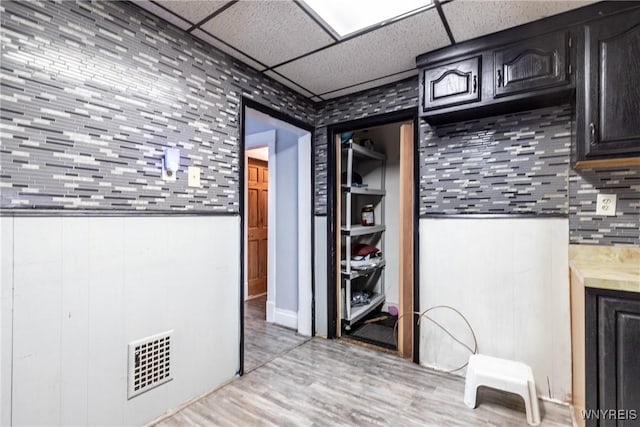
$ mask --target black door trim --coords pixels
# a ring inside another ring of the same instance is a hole
[[[333,261],[336,253],[335,234],[338,227],[335,211],[337,204],[337,197],[335,171],[337,167],[335,159],[335,135],[343,132],[393,123],[408,121],[413,121],[414,137],[414,178],[413,182],[414,190],[414,207],[413,236],[414,242],[413,301],[414,311],[420,311],[419,260],[419,167],[420,163],[419,154],[419,125],[418,112],[416,108],[411,108],[335,124],[327,126],[327,143],[328,147],[327,172],[327,319],[328,323],[327,338],[336,338],[337,322],[337,307],[336,303],[337,293],[335,279],[337,271]],[[414,320],[413,327],[413,362],[419,363],[419,327]]]
[[[246,184],[245,179],[245,120],[247,108],[255,110],[292,125],[310,132],[311,142],[311,167],[309,172],[311,176],[311,187],[310,191],[311,199],[311,257],[312,275],[311,279],[312,305],[311,313],[312,319],[312,336],[315,336],[315,276],[314,271],[315,249],[314,216],[315,196],[315,146],[314,141],[315,125],[301,121],[273,108],[264,105],[250,98],[243,96],[241,100],[240,116],[239,155],[239,208],[241,235],[240,250],[240,288],[239,292],[240,314],[239,367],[237,375],[244,376],[244,259],[245,249],[244,245],[245,239],[245,202],[244,189]]]

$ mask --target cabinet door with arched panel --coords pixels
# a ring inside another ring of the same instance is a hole
[[[480,101],[481,56],[477,56],[470,58],[425,69],[421,73],[422,95],[422,108],[423,112],[431,110]]]
[[[495,67],[494,84],[494,97],[498,97],[568,84],[570,67],[568,59],[569,46],[571,42],[569,31],[562,31],[526,40],[509,46],[494,50],[494,63]]]

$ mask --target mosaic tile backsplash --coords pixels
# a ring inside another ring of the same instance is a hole
[[[315,105],[276,82],[128,2],[16,2],[0,2],[2,45],[0,71],[0,208],[34,208],[165,211],[169,210],[238,213],[240,97],[246,96],[304,122],[315,123],[315,213],[326,214],[327,176],[327,125],[418,107],[418,79],[412,78]],[[567,105],[432,128],[422,121],[420,125],[420,214],[493,213],[569,214],[571,243],[640,245],[640,169],[574,171],[570,169],[571,109]],[[188,188],[184,172],[174,183],[161,180],[160,163],[165,147],[180,147],[182,173],[191,165],[202,167],[201,189]],[[617,217],[595,217],[595,192],[618,194]]]
[[[239,108],[243,94],[307,123],[315,123],[315,108],[309,101],[235,60],[128,2],[2,2],[0,6],[2,46],[1,82],[2,86],[0,191],[2,208],[57,208],[175,210],[238,212]],[[181,149],[181,170],[175,183],[161,180],[161,158],[165,148],[175,146]],[[193,165],[202,167],[201,188],[189,188],[186,184],[186,168]]]
[[[424,122],[421,126],[420,163],[420,214],[453,214],[464,213],[499,214],[512,213],[545,214],[568,214],[568,187],[567,178],[571,145],[571,107],[567,105],[452,124],[434,129]]]
[[[405,80],[328,101],[321,105],[317,117],[315,139],[316,166],[315,203],[315,213],[319,215],[325,215],[327,207],[327,126],[334,124],[411,108],[418,108],[418,78],[414,77]]]

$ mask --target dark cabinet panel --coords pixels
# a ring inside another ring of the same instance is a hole
[[[588,426],[614,426],[623,427],[640,426],[640,358],[637,353],[640,348],[640,294],[597,290],[587,288],[586,294],[586,327],[593,326],[592,333],[587,333],[586,349],[587,409],[598,409],[606,413],[600,413],[600,419],[587,420]]]
[[[584,87],[584,104],[583,109],[584,119],[579,119],[578,140],[579,147],[578,160],[588,160],[594,158],[632,156],[640,155],[640,9],[600,20],[585,26],[584,41]]]
[[[569,83],[568,62],[568,54],[569,32],[559,32],[523,41],[507,47],[498,49],[494,51],[495,78],[494,83],[494,96],[497,97],[561,85]]]
[[[422,99],[422,110],[426,111],[478,101],[480,100],[480,83],[479,79],[481,60],[479,56],[423,70],[422,75],[423,94]]]

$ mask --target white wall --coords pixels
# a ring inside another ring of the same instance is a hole
[[[562,401],[569,401],[571,393],[570,324],[568,271],[568,219],[420,219],[420,310],[437,305],[450,305],[461,311],[468,319],[477,334],[480,353],[524,362],[532,367],[539,395]],[[469,353],[428,322],[423,321],[420,331],[420,364],[447,371],[459,366],[468,360]],[[468,344],[472,342],[463,322],[451,313],[439,311],[432,316]]]
[[[316,335],[326,337],[328,333],[327,304],[327,216],[314,216],[315,249],[314,252],[315,258],[314,263],[315,303],[315,321]]]
[[[294,313],[298,312],[298,264],[297,260],[299,255],[311,255],[298,253],[298,136],[291,132],[284,130],[278,130],[276,134],[276,155],[277,179],[276,207],[277,217],[275,218],[277,234],[276,241],[276,269],[277,275],[276,310],[283,310]]]
[[[14,425],[137,425],[150,420],[188,400],[231,379],[239,368],[239,249],[240,217],[173,217],[92,217],[2,218],[2,245],[7,248],[13,233],[13,249],[2,253],[2,300],[13,286],[13,349],[6,349],[7,343],[2,341],[3,367],[7,351],[13,351],[12,417]],[[127,401],[126,375],[128,342],[173,328],[172,368],[174,380]],[[3,375],[3,417],[7,397]],[[8,266],[14,270],[13,278],[4,272]],[[6,315],[3,306],[3,326]]]
[[[0,217],[0,425],[5,426],[10,425],[11,415],[11,358],[12,328],[13,262],[13,219]]]

